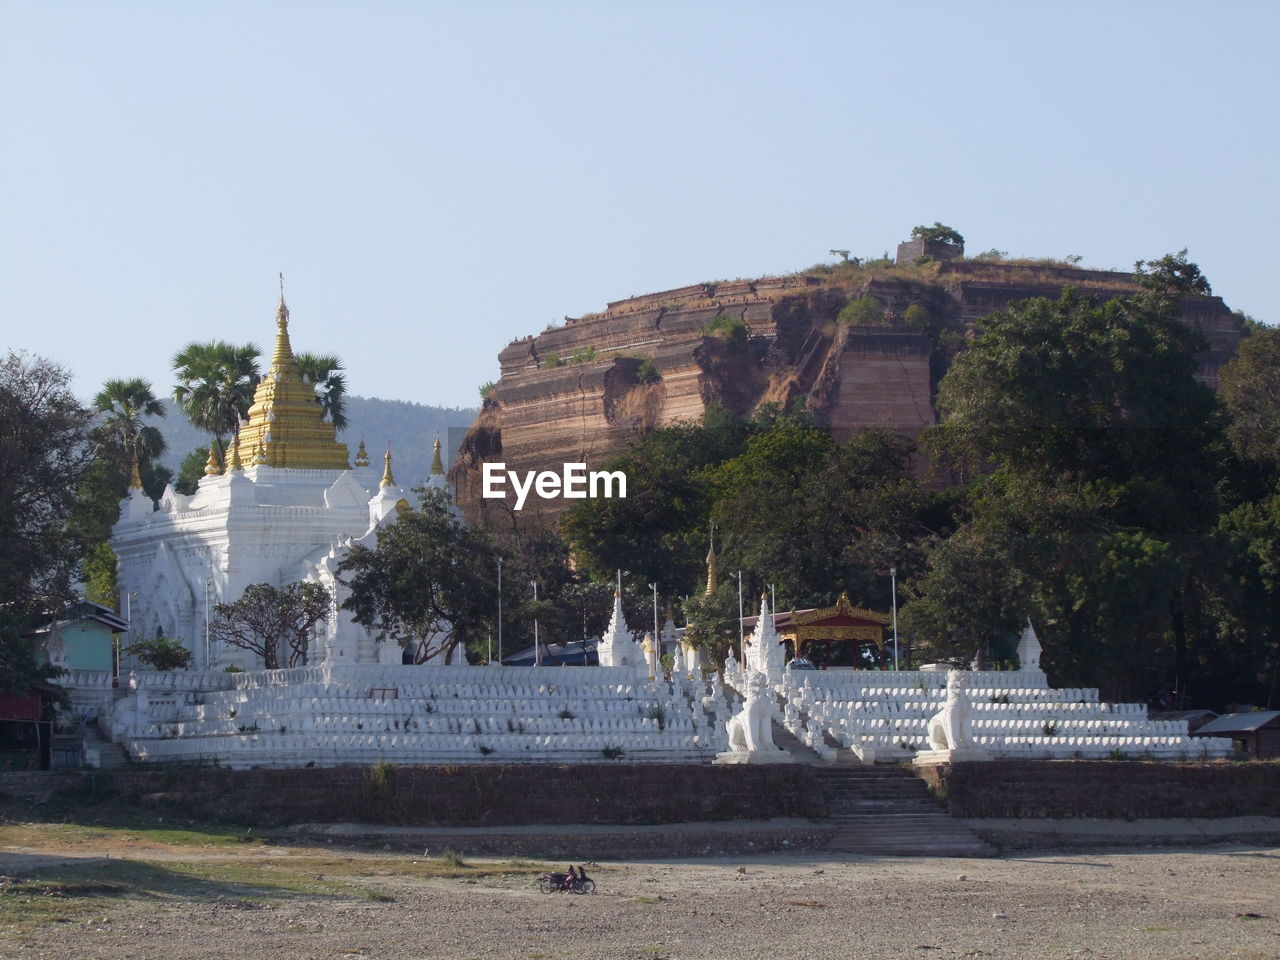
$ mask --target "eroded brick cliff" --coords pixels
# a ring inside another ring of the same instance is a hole
[[[564,462],[584,462],[594,468],[640,433],[681,421],[696,421],[712,402],[745,415],[766,401],[788,406],[799,397],[838,441],[862,427],[883,427],[913,438],[936,419],[933,402],[937,382],[955,350],[980,331],[982,317],[1032,296],[1057,297],[1066,285],[1103,299],[1135,291],[1132,274],[1041,264],[993,263],[961,260],[890,270],[849,268],[751,281],[699,284],[609,303],[606,310],[510,343],[499,355],[501,376],[464,442],[451,473],[463,511],[474,519],[481,511],[508,510],[511,503],[480,499],[480,468],[484,461],[504,461],[508,470],[558,470]],[[1215,296],[1185,300],[1184,319],[1204,332],[1210,345],[1200,358],[1199,378],[1216,387],[1219,367],[1234,354],[1240,335],[1239,319]],[[873,297],[885,311],[881,325],[851,327],[837,321],[840,311],[855,297]],[[714,335],[709,328],[724,326],[724,318],[741,318],[747,333],[746,341]],[[525,510],[559,512],[571,501],[531,498]]]

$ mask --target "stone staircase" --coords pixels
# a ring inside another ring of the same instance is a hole
[[[923,781],[910,772],[897,766],[860,766],[852,764],[819,767],[814,773],[823,793],[831,821],[837,828],[830,845],[832,851],[881,856],[992,857],[997,852],[961,822],[945,812]]]
[[[99,752],[99,768],[104,770],[118,768],[129,765],[130,761],[124,749],[117,743],[107,740],[103,736],[98,723],[90,723],[85,726],[85,747],[95,749]]]

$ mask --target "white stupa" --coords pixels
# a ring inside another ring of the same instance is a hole
[[[228,447],[225,471],[212,452],[196,493],[186,497],[168,486],[156,510],[136,478],[112,534],[121,595],[131,597],[131,640],[162,636],[181,640],[193,653],[195,668],[218,669],[230,665],[250,670],[263,666],[251,652],[226,648],[206,650],[205,624],[214,603],[236,601],[250,584],[265,582],[278,586],[309,579],[323,583],[335,596],[335,612],[307,658],[311,662],[400,663],[399,646],[379,643],[340,608],[344,590],[335,580],[335,568],[355,542],[376,547],[376,530],[408,505],[405,491],[393,480],[389,448],[381,480],[371,469],[362,441],[352,470],[345,445],[337,441],[334,425],[325,421],[313,388],[302,380],[289,342],[289,312],[282,293],[277,312],[277,333],[269,369],[258,384],[247,418]],[[431,479],[438,485],[444,481],[437,441]]]

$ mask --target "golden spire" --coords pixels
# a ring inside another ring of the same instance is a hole
[[[363,439],[363,437],[360,441],[354,463],[355,467],[360,468],[369,466],[370,462]]]
[[[384,469],[384,473],[380,483],[380,487],[390,487],[395,485],[395,481],[392,474],[391,463],[392,458],[391,451],[391,445],[389,441],[384,460],[385,464]]]
[[[242,470],[243,466],[239,454],[237,438],[233,438],[229,451],[228,458],[228,472],[232,472]]]
[[[222,471],[220,464],[215,453],[215,445],[211,443],[208,456],[203,473],[207,476],[216,476],[221,475]]]
[[[348,454],[345,444],[338,443],[333,425],[324,421],[322,407],[316,400],[315,388],[302,380],[291,346],[288,331],[289,311],[285,302],[282,273],[280,299],[276,312],[277,332],[270,368],[257,386],[247,420],[239,432],[238,455],[241,461],[287,468],[338,470],[348,469]]]
[[[711,543],[708,554],[706,558],[707,568],[707,584],[705,594],[709,596],[717,590],[718,586],[718,559],[714,547],[714,524],[711,530]]]
[[[142,490],[142,482],[140,472],[140,467],[139,458],[136,448],[133,453],[132,462],[132,477],[130,485],[131,489]]]
[[[292,366],[296,374],[296,362],[293,355],[288,335],[288,322],[290,314],[286,304],[283,288],[283,274],[280,272],[280,300],[276,311],[277,327],[277,334],[272,359],[272,368],[271,373],[278,373],[277,369],[287,365]]]
[[[442,463],[441,450],[441,443],[438,430],[437,432],[433,448],[433,458],[430,471],[431,475],[443,475],[444,471]]]

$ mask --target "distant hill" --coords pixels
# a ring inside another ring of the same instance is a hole
[[[455,446],[478,412],[475,408],[444,408],[403,401],[350,396],[345,400],[349,425],[337,438],[348,445],[353,460],[362,437],[371,460],[380,467],[389,441],[392,445],[393,469],[397,482],[406,489],[421,484],[429,474],[433,442],[438,430],[441,438],[446,470],[450,464]],[[176,473],[182,461],[190,451],[208,444],[210,437],[192,426],[176,409],[171,401],[166,401],[167,415],[150,421],[162,431],[170,449],[162,461]],[[454,430],[455,443],[450,443],[450,428]]]

